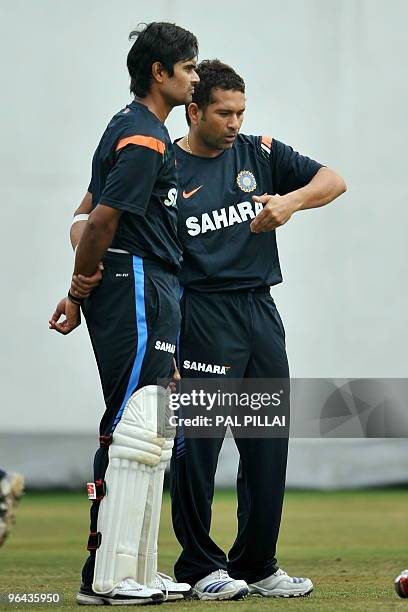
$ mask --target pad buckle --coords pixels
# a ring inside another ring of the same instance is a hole
[[[96,550],[100,547],[102,539],[102,534],[99,532],[90,532],[88,540],[87,550],[90,551]]]
[[[99,436],[99,440],[100,446],[101,448],[105,448],[110,446],[112,442],[112,436],[111,434],[109,435],[103,435]]]
[[[88,482],[86,486],[87,486],[87,491],[88,499],[95,501],[100,501],[105,496],[106,492],[106,486],[104,480],[99,479],[94,482]]]

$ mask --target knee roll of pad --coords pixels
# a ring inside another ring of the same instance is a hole
[[[113,434],[112,444],[109,449],[109,460],[116,457],[138,462],[153,467],[157,466],[161,459],[161,452],[166,440],[158,431],[163,428],[162,414],[167,396],[166,390],[161,387],[151,385],[142,388],[132,395],[125,407],[122,417]]]
[[[115,429],[109,449],[109,461],[105,476],[106,494],[100,504],[98,516],[98,531],[101,535],[101,543],[96,553],[93,589],[96,593],[108,593],[124,578],[136,578],[138,571],[138,557],[142,528],[147,507],[152,505],[152,484],[154,475],[165,470],[161,467],[163,452],[167,458],[168,442],[159,432],[163,427],[163,412],[167,399],[167,391],[161,387],[151,385],[140,389],[132,395],[126,405],[120,421]]]
[[[164,470],[167,464],[170,460],[171,459],[174,442],[173,438],[171,439],[165,439],[162,449],[160,463],[161,466],[163,463],[163,468]]]

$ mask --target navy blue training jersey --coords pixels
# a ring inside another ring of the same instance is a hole
[[[305,186],[321,167],[319,163],[294,151],[291,147],[276,140],[259,136],[248,136],[239,134],[232,147],[213,159],[191,155],[175,144],[177,165],[178,185],[179,232],[183,248],[183,262],[180,278],[181,285],[200,291],[219,291],[243,289],[279,284],[282,280],[275,231],[253,234],[250,230],[250,223],[264,205],[252,201],[252,195],[277,194],[283,195]]]
[[[181,260],[181,246],[177,234],[177,184],[174,149],[165,126],[146,106],[134,101],[114,116],[108,125],[94,154],[92,165],[92,177],[89,190],[92,194],[93,206],[103,204],[122,211],[117,230],[111,247],[127,251],[133,255],[158,259],[179,269]]]

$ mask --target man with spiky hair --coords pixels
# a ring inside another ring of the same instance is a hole
[[[67,298],[60,301],[49,322],[50,328],[67,335],[80,324],[80,307],[85,317],[99,371],[106,406],[100,425],[100,446],[94,460],[94,482],[88,484],[88,495],[93,500],[88,548],[90,554],[82,571],[82,584],[77,597],[78,603],[88,605],[128,605],[161,602],[164,598],[179,599],[190,595],[189,584],[178,585],[157,572],[157,544],[164,469],[171,453],[172,440],[164,437],[160,422],[164,405],[164,389],[156,383],[172,374],[173,355],[180,322],[178,273],[181,260],[181,247],[177,234],[177,187],[174,149],[164,123],[173,107],[190,102],[198,77],[195,71],[198,47],[195,35],[174,24],[153,22],[130,34],[136,39],[128,54],[127,63],[134,100],[112,118],[103,135],[93,157],[91,183],[73,222],[80,220],[92,210],[81,237],[74,224],[72,237],[76,252],[74,272]],[[85,298],[78,287],[78,279],[84,276],[99,277],[101,261],[104,269],[101,284]]]
[[[184,289],[181,302],[182,318],[179,365],[182,380],[187,377],[288,379],[289,372],[283,325],[269,289],[282,281],[275,230],[287,222],[296,211],[324,206],[346,190],[345,182],[336,173],[279,141],[265,136],[250,136],[239,134],[245,111],[245,87],[243,79],[230,67],[217,60],[201,62],[197,69],[200,79],[187,110],[188,134],[177,141],[176,153],[179,185],[178,200],[180,237],[183,247],[183,264],[179,280]],[[288,442],[286,438],[235,437],[241,460],[238,476],[238,535],[227,557],[210,536],[211,508],[216,467],[223,437],[184,437],[181,429],[176,439],[171,465],[173,525],[183,550],[175,566],[176,579],[192,583],[195,596],[203,600],[236,599],[249,592],[268,597],[288,597],[308,595],[314,587],[310,579],[291,577],[277,565],[276,550],[284,493]],[[191,369],[197,362],[203,367]]]

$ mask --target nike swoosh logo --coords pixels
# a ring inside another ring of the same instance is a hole
[[[202,185],[198,187],[189,192],[183,191],[183,197],[186,199],[190,198],[192,196],[200,190],[203,186],[204,185]]]

